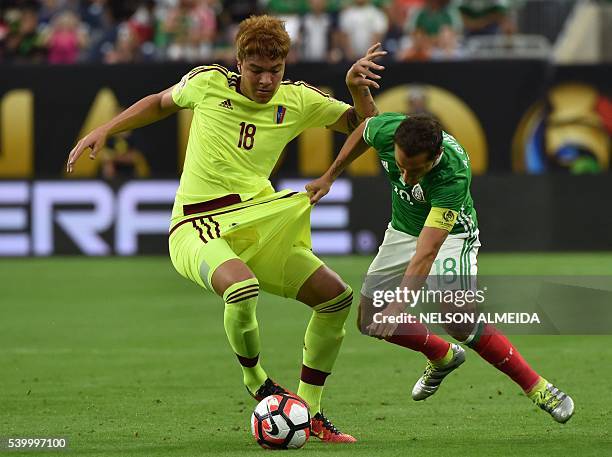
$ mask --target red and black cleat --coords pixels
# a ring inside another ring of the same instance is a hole
[[[357,441],[353,436],[341,432],[320,412],[312,417],[311,422],[311,434],[323,441],[334,443],[353,443]]]

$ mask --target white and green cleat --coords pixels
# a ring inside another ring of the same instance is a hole
[[[560,423],[565,423],[573,416],[574,410],[574,403],[571,397],[544,379],[543,377],[538,386],[529,396],[536,406],[547,412],[552,416],[554,420]]]
[[[423,400],[434,394],[438,390],[441,383],[445,377],[461,365],[465,360],[465,351],[461,346],[451,343],[450,348],[452,352],[452,358],[446,364],[439,366],[428,360],[424,373],[415,384],[412,391],[412,396],[413,400],[418,401]]]

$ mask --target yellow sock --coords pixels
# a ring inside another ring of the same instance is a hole
[[[432,364],[437,367],[441,367],[449,363],[453,357],[453,353],[452,346],[449,346],[449,348],[445,356],[444,356],[440,359],[433,361],[431,361]]]
[[[540,378],[539,380],[532,389],[527,392],[526,391],[526,395],[530,398],[533,398],[538,392],[545,388],[548,382],[545,378],[541,377]]]
[[[309,406],[311,416],[313,416],[319,412],[320,412],[320,406],[322,394],[324,386],[313,385],[300,381],[298,390],[297,395],[303,399]]]

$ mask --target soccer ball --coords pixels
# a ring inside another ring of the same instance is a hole
[[[297,449],[303,446],[310,436],[310,415],[307,405],[299,398],[289,395],[271,395],[262,400],[255,409],[251,418],[251,431],[258,444],[267,449]]]

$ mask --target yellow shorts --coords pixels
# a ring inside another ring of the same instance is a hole
[[[295,298],[301,286],[323,263],[311,252],[310,221],[311,206],[307,194],[288,191],[282,191],[276,193],[204,213],[192,215],[173,221],[169,238],[169,249],[172,262],[178,273],[210,291],[214,291],[211,285],[211,278],[217,267],[228,260],[238,258],[247,264],[258,279],[263,290],[276,295]]]

